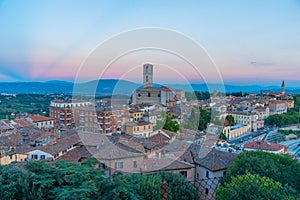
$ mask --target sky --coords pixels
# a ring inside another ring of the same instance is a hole
[[[191,39],[201,46],[215,65],[224,82],[239,85],[255,84],[266,85],[280,85],[282,80],[286,80],[286,85],[295,86],[300,86],[300,0],[255,0],[233,1],[229,0],[191,1],[159,1],[135,0],[125,1],[47,0],[40,1],[36,0],[19,1],[15,0],[0,0],[0,81],[38,81],[59,80],[74,81],[82,65],[88,60],[92,52],[105,42],[118,35],[132,30],[152,27],[169,30],[179,33]],[[157,63],[157,66],[169,66],[154,68],[156,80],[161,81],[165,80],[173,83],[180,82],[178,77],[184,76],[183,81],[187,80],[194,83],[204,80],[193,75],[193,71],[181,60],[165,52],[143,50],[145,51],[129,54],[116,62],[111,67],[111,72],[100,75],[98,69],[89,69],[81,77],[82,81],[92,80],[98,78],[123,78],[141,83],[141,68],[136,67],[143,64],[143,59],[148,62]],[[117,50],[124,43],[130,43],[135,39],[131,39],[113,47]],[[96,68],[105,68],[100,64],[102,60],[93,60],[100,63]],[[110,52],[99,52],[104,56]],[[186,54],[196,53],[191,51]],[[174,72],[170,73],[171,68]]]

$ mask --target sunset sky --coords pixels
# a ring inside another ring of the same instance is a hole
[[[225,83],[244,84],[279,85],[283,79],[291,86],[300,86],[300,0],[265,0],[225,1],[221,0],[199,1],[148,1],[138,0],[123,1],[49,0],[29,0],[25,1],[9,0],[0,0],[0,81],[37,81],[60,80],[74,81],[80,66],[93,50],[103,42],[121,33],[135,29],[153,27],[172,30],[192,39],[203,47],[217,67]],[[137,78],[140,69],[126,75],[118,73],[118,67],[130,71],[139,63],[143,61],[139,55],[132,54],[125,58],[115,63],[111,72],[104,74],[102,78],[123,78],[140,83],[142,78]],[[153,53],[158,57],[161,63],[176,68],[176,73],[184,74],[189,81],[196,82],[200,80],[178,59],[164,53],[145,51],[139,54]],[[158,81],[164,80],[175,83],[178,79],[174,71],[174,76],[170,75],[169,69],[157,68],[156,77]],[[82,78],[88,80],[99,78],[98,70],[89,69]],[[147,62],[151,62],[151,57],[148,58]]]

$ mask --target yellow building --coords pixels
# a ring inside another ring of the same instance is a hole
[[[239,125],[231,126],[224,127],[223,132],[224,136],[225,134],[228,140],[232,140],[241,136],[248,134],[250,131],[251,133],[251,125],[246,125],[247,124],[243,125]]]
[[[22,162],[26,160],[28,156],[26,154],[12,153],[1,152],[0,161],[0,165],[5,165],[9,164],[13,162]]]
[[[135,109],[130,109],[129,112],[130,121],[136,121],[134,122],[142,121],[143,115],[143,111]]]
[[[125,133],[129,135],[140,136],[145,137],[149,137],[153,131],[153,124],[148,122],[137,122],[135,123],[130,123],[126,125]]]

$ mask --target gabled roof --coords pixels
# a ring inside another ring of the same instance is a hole
[[[277,143],[267,142],[263,140],[259,141],[255,141],[244,144],[244,148],[249,149],[257,150],[274,151],[279,151],[283,149],[284,149],[285,146]]]
[[[167,171],[185,169],[191,169],[195,166],[186,162],[174,159],[168,158],[151,158],[149,159],[145,159],[144,162],[143,166],[141,167],[141,171],[145,173],[149,172],[162,171]]]
[[[219,151],[214,148],[202,159],[196,158],[195,159],[195,163],[200,165],[201,166],[214,172],[215,171],[224,170],[228,168],[237,156],[238,155],[228,152]]]
[[[70,151],[58,158],[58,160],[64,160],[70,162],[78,162],[83,158],[87,158],[92,157],[92,155],[87,149],[85,146],[81,146],[81,147],[76,148]]]
[[[41,122],[54,120],[55,119],[51,118],[39,115],[29,115],[29,117],[32,121],[36,123],[37,122]]]

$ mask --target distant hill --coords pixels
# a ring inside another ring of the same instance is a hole
[[[0,93],[29,94],[53,94],[57,93],[68,94],[72,94],[74,85],[72,82],[61,81],[57,80],[42,82],[0,82]],[[130,81],[113,79],[103,79],[99,80],[95,80],[87,82],[79,83],[75,85],[76,92],[88,94],[94,94],[96,89],[96,95],[110,95],[114,94],[131,95],[132,91],[138,88],[142,88],[142,84],[138,84]],[[226,84],[224,86],[227,93],[237,92],[241,91],[245,93],[258,93],[262,90],[267,90],[276,92],[280,92],[281,88],[277,86],[271,86],[263,87],[258,85],[242,86],[238,86]],[[207,84],[193,84],[189,85],[185,84],[167,84],[167,86],[178,89],[182,89],[186,91],[208,91]],[[300,88],[286,88],[286,93],[300,93]],[[219,84],[212,84],[210,89],[219,91],[223,86]],[[155,88],[156,87],[162,86],[158,84],[154,84]]]

